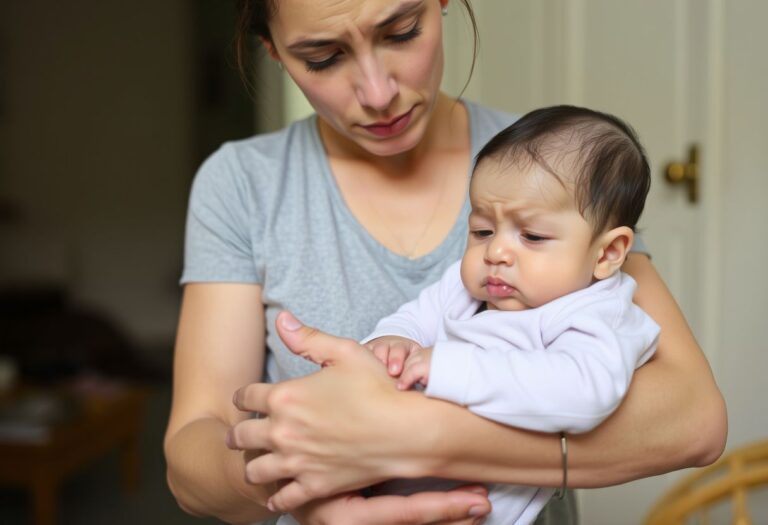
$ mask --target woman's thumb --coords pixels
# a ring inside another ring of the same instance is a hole
[[[278,314],[275,324],[278,334],[290,351],[322,366],[334,365],[338,361],[341,349],[353,341],[330,335],[311,327],[306,326],[288,311],[283,311]]]

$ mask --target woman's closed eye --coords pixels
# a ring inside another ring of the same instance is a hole
[[[417,37],[421,34],[422,30],[421,26],[419,25],[419,21],[417,18],[411,25],[411,26],[404,31],[400,32],[395,32],[384,37],[389,41],[395,43],[403,43],[411,40]]]
[[[422,28],[418,18],[410,22],[404,28],[396,27],[391,33],[384,35],[384,40],[393,44],[402,44],[410,41],[418,37],[422,32]],[[308,72],[317,72],[328,69],[336,64],[342,58],[344,51],[340,49],[333,52],[322,58],[316,59],[305,58],[305,66]]]
[[[335,51],[326,58],[313,60],[305,59],[305,66],[308,72],[316,72],[324,70],[332,66],[337,63],[341,56],[342,51]]]

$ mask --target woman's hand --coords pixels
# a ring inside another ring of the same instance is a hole
[[[273,385],[255,383],[242,388],[235,394],[235,404],[241,410],[261,413],[265,418],[244,420],[233,427],[228,436],[229,448],[271,451],[248,462],[245,474],[249,482],[257,484],[280,480],[292,480],[270,499],[271,510],[290,510],[311,500],[357,489],[396,477],[417,477],[422,473],[413,466],[417,458],[404,456],[403,450],[413,428],[406,402],[422,395],[414,392],[400,392],[374,355],[355,341],[334,337],[302,325],[288,313],[281,313],[276,323],[280,335],[292,351],[324,366],[332,365],[318,373]],[[334,406],[344,403],[344,410],[341,414],[334,412]]]
[[[291,513],[302,525],[425,525],[429,524],[442,525],[475,525],[483,522],[490,509],[490,504],[487,499],[487,490],[481,486],[467,486],[447,492],[425,492],[407,496],[379,496],[364,498],[358,493],[348,493],[309,502]]]

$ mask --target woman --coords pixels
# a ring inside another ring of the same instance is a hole
[[[197,176],[190,203],[182,308],[177,341],[173,405],[165,443],[169,483],[181,506],[192,513],[238,522],[257,521],[273,515],[264,505],[278,487],[271,480],[294,478],[271,502],[272,508],[286,508],[313,499],[290,512],[299,523],[475,523],[489,510],[482,487],[467,487],[450,493],[364,499],[349,491],[392,477],[437,476],[557,487],[564,481],[558,437],[506,428],[476,417],[460,407],[397,391],[382,369],[356,345],[303,327],[283,313],[277,327],[290,348],[314,360],[334,364],[318,374],[272,386],[257,383],[284,381],[317,369],[289,352],[274,329],[278,312],[289,309],[310,326],[356,339],[366,335],[377,320],[414,295],[461,255],[466,229],[466,191],[471,158],[488,138],[511,121],[511,117],[467,102],[456,102],[439,91],[443,65],[441,12],[448,9],[448,0],[253,0],[241,2],[243,21],[304,92],[317,114],[278,133],[227,145],[207,161]],[[568,486],[602,486],[715,460],[725,442],[725,409],[706,362],[679,310],[645,255],[633,254],[623,268],[638,281],[637,302],[663,327],[656,358],[638,372],[625,402],[607,422],[589,434],[569,438]],[[251,410],[270,414],[267,420],[251,420]],[[264,447],[275,452],[254,460]]]

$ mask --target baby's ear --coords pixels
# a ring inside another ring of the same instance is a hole
[[[634,231],[630,228],[625,226],[621,226],[610,230],[600,235],[596,241],[599,249],[598,256],[593,274],[596,279],[601,280],[609,277],[619,270],[623,264],[632,245],[634,237]]]

